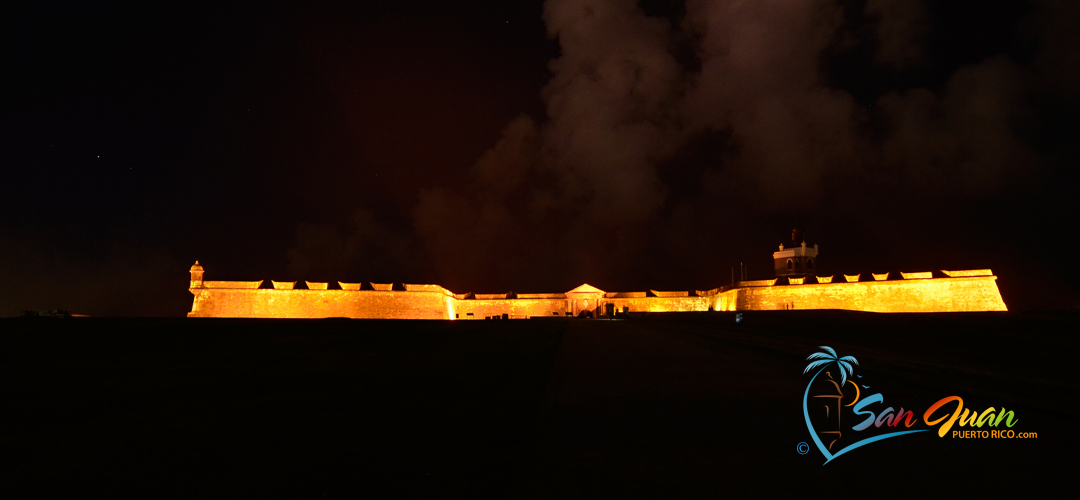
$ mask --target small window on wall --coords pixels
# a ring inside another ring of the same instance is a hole
[[[793,260],[789,259],[787,261],[787,268],[789,271],[794,269],[794,265]]]
[[[814,267],[814,263],[813,259],[808,259],[806,265],[808,270],[812,270]]]

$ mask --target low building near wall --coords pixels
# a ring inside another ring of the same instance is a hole
[[[190,291],[195,296],[189,317],[284,318],[460,319],[514,319],[568,317],[609,317],[631,312],[728,311],[834,309],[881,312],[1007,311],[991,270],[863,274],[835,276],[783,276],[768,280],[738,282],[733,285],[702,291],[607,292],[586,284],[564,293],[546,293],[456,294],[438,285],[347,283],[305,282],[307,288],[297,288],[295,282],[233,281],[203,281],[204,268],[197,261],[191,269]]]

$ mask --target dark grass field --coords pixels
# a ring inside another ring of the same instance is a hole
[[[22,318],[0,320],[0,446],[5,457],[0,490],[5,498],[99,496],[153,498],[234,497],[275,498],[498,497],[503,498],[718,497],[810,497],[839,498],[1033,495],[1072,491],[1080,407],[1076,399],[1077,313],[894,315],[826,311],[747,313],[739,325],[729,313],[645,315],[618,320],[437,321]],[[1020,419],[1013,430],[1038,433],[1037,440],[960,440],[928,432],[881,441],[853,451],[828,464],[812,444],[801,414],[805,359],[822,344],[859,359],[860,382],[885,395],[885,405],[913,408],[917,415],[943,396],[960,395],[970,409],[1006,406]],[[799,442],[811,443],[806,456],[795,451]]]

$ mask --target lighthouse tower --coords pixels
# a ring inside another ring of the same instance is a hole
[[[818,250],[818,244],[808,247],[804,238],[802,228],[797,226],[792,231],[792,239],[790,245],[780,244],[779,251],[773,253],[775,276],[780,277],[803,277],[816,275]]]

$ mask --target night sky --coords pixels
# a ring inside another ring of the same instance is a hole
[[[642,1],[594,0],[406,2],[304,2],[7,4],[2,8],[3,84],[0,104],[0,317],[53,308],[98,316],[181,316],[191,309],[187,270],[198,258],[210,279],[438,283],[455,292],[563,292],[585,282],[610,291],[709,289],[731,282],[731,267],[746,262],[751,280],[771,277],[771,254],[798,223],[821,249],[820,274],[991,268],[1011,310],[1080,308],[1080,287],[1072,272],[1080,242],[1077,164],[1080,159],[1080,3],[1064,0],[1016,2],[888,0]]]

